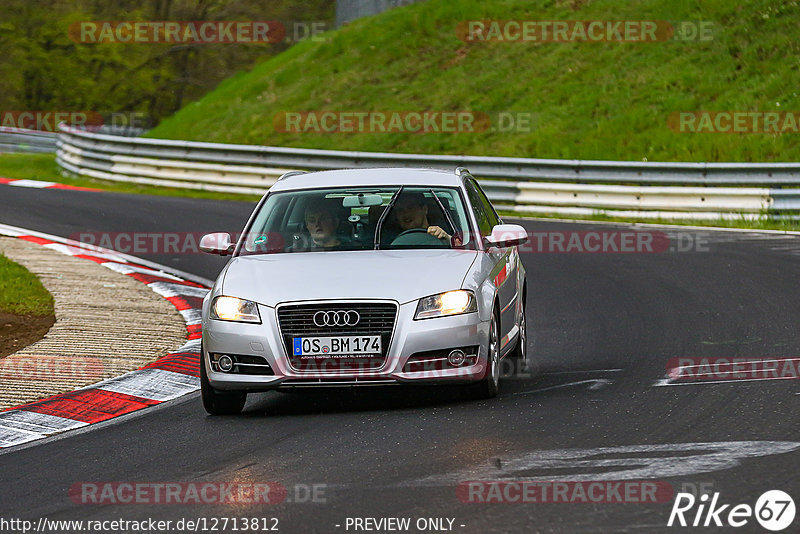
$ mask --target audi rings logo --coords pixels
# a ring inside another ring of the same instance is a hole
[[[313,318],[314,324],[320,327],[329,326],[354,326],[360,321],[360,314],[354,310],[343,311],[342,309],[338,311],[319,311],[314,314]]]

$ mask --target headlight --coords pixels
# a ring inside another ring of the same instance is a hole
[[[472,292],[467,290],[455,290],[430,296],[420,299],[417,308],[414,319],[423,319],[444,316],[463,314],[477,311],[477,302]]]
[[[260,317],[256,303],[251,301],[228,296],[218,296],[212,303],[210,316],[214,319],[243,322],[261,323]]]

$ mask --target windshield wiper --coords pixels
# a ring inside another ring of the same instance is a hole
[[[449,210],[445,209],[444,205],[436,194],[433,189],[430,189],[431,194],[437,203],[451,229],[451,237],[455,235],[456,231],[456,228],[452,219],[450,215]]]
[[[398,190],[392,197],[389,203],[379,218],[376,227],[374,238],[374,249],[377,250],[380,248],[380,243],[379,243],[382,226],[389,212],[395,203],[400,194],[403,190],[405,186],[401,186]]]

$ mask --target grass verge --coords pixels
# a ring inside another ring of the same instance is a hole
[[[54,301],[52,296],[44,287],[38,278],[24,267],[12,261],[0,253],[0,311],[20,315],[29,315],[41,317],[50,316],[54,314]]]

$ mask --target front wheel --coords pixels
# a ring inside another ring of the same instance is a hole
[[[486,399],[496,397],[499,391],[500,365],[499,328],[499,322],[496,310],[492,316],[490,327],[489,338],[487,346],[487,367],[484,378],[474,386],[478,397]]]
[[[201,394],[203,406],[207,413],[213,415],[231,415],[240,413],[246,402],[247,394],[243,392],[224,392],[214,389],[209,382],[205,365],[205,358],[203,349],[201,344],[200,355],[200,372]]]
[[[522,308],[521,315],[519,319],[519,333],[516,346],[510,354],[516,369],[523,375],[527,374],[528,376],[537,374],[537,369],[536,364],[529,352],[529,339],[527,329],[526,302],[525,289],[523,289]]]
[[[519,322],[519,331],[517,343],[511,354],[512,358],[516,359],[524,363],[527,361],[527,338],[525,301],[523,298],[523,302],[521,314]]]

